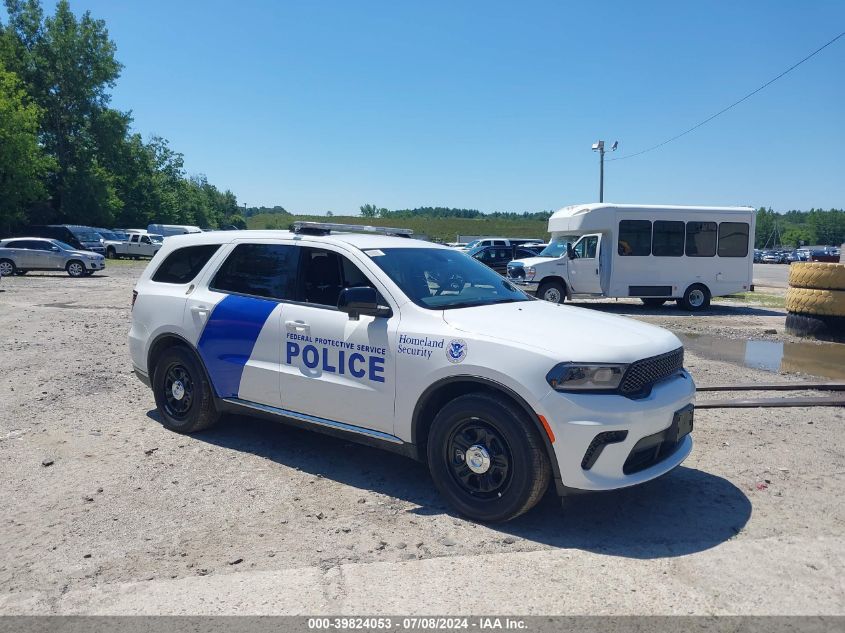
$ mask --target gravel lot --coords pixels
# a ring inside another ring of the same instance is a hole
[[[695,450],[685,465],[662,479],[632,490],[570,498],[564,506],[550,493],[533,512],[503,526],[482,526],[456,517],[442,504],[423,466],[400,457],[270,422],[232,416],[212,430],[188,438],[164,430],[157,420],[151,393],[132,375],[126,347],[131,289],[143,263],[119,262],[93,278],[71,279],[62,274],[35,274],[0,283],[0,345],[6,375],[0,381],[0,501],[0,613],[373,613],[845,614],[845,446],[843,409],[700,410],[696,415]],[[597,307],[689,332],[736,338],[784,339],[782,310],[725,304],[694,318],[674,308],[647,310],[630,302],[608,302]],[[769,373],[689,355],[687,364],[699,384],[779,379]]]

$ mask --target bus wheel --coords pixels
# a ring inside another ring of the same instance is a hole
[[[702,284],[694,284],[686,289],[682,298],[676,301],[682,309],[690,311],[697,311],[707,309],[710,305],[711,296],[707,287]]]
[[[542,284],[538,290],[537,297],[546,301],[557,304],[564,303],[566,296],[564,287],[562,283],[557,281],[550,281]]]

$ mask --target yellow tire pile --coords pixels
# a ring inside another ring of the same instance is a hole
[[[789,314],[786,325],[788,330],[798,334],[825,335],[845,335],[845,278],[845,264],[809,262],[801,263],[790,264],[789,281],[785,304]]]

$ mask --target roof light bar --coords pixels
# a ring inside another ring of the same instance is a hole
[[[404,237],[409,237],[413,234],[413,230],[401,228],[332,223],[316,222],[298,221],[293,223],[292,227],[294,232],[301,234],[326,235],[335,232],[370,233]]]

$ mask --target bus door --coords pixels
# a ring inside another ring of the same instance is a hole
[[[572,248],[574,257],[569,262],[569,280],[573,294],[602,294],[601,279],[601,266],[599,257],[601,238],[601,234],[589,234],[581,237]]]

